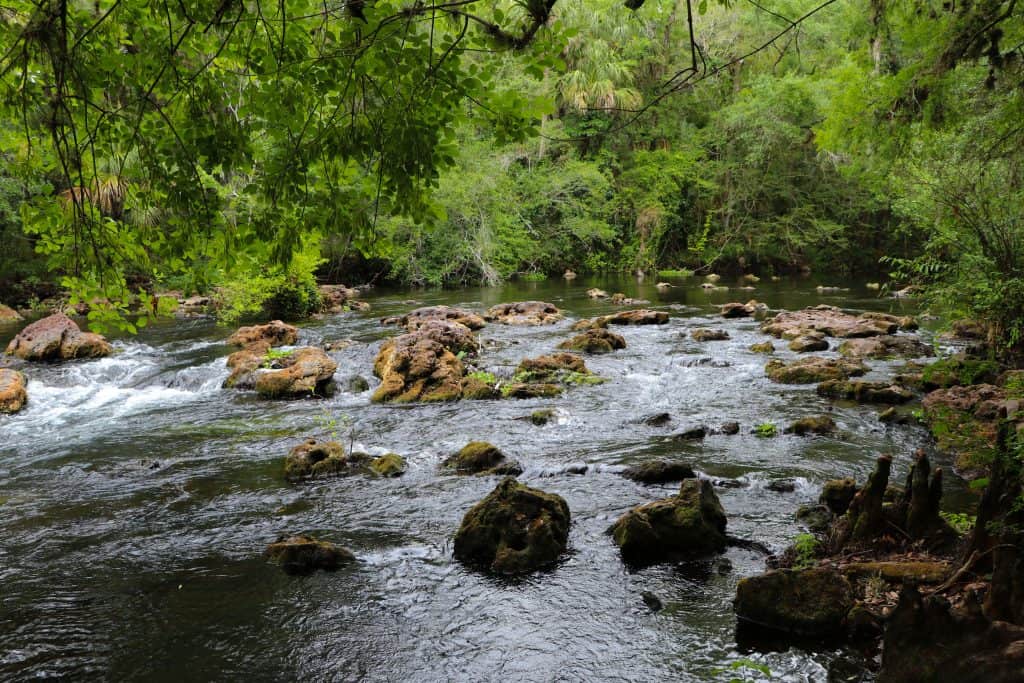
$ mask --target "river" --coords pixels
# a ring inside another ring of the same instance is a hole
[[[113,337],[118,354],[102,360],[27,367],[30,400],[24,412],[0,420],[0,678],[75,677],[115,680],[632,681],[730,679],[721,669],[742,657],[767,665],[779,681],[869,680],[859,655],[832,647],[772,651],[737,647],[731,603],[738,579],[764,570],[763,556],[733,547],[720,560],[628,570],[604,530],[630,507],[673,494],[679,485],[642,486],[617,475],[622,466],[658,456],[689,460],[705,477],[738,479],[744,486],[716,489],[729,518],[729,532],[781,550],[800,530],[793,516],[799,505],[815,501],[824,480],[849,475],[863,481],[879,453],[894,453],[896,477],[905,475],[914,449],[931,443],[922,427],[882,425],[875,407],[830,403],[808,386],[774,385],[764,377],[765,358],[747,347],[767,339],[753,319],[722,320],[715,304],[755,297],[776,309],[827,303],[855,309],[915,313],[912,303],[883,298],[856,282],[846,292],[819,294],[811,281],[762,282],[749,291],[706,292],[692,278],[661,294],[648,282],[607,279],[521,283],[486,289],[370,292],[371,310],[302,323],[300,344],[349,339],[356,343],[334,353],[341,391],[327,400],[262,401],[250,393],[221,389],[229,330],[204,319],[157,323],[133,337]],[[369,392],[346,391],[348,376],[369,378],[380,339],[397,333],[377,320],[422,305],[445,303],[479,310],[504,301],[542,299],[563,308],[568,319],[556,325],[532,328],[487,325],[480,367],[507,376],[520,359],[552,351],[574,320],[615,309],[584,294],[591,285],[647,299],[672,315],[669,325],[615,329],[627,339],[627,349],[585,360],[607,383],[573,388],[557,399],[483,401],[407,406],[374,405]],[[495,486],[497,477],[458,477],[439,472],[440,461],[471,440],[489,440],[525,466],[522,482],[565,497],[573,516],[568,553],[556,567],[516,580],[502,580],[465,568],[452,559],[451,539],[465,511]],[[302,438],[331,435],[373,453],[396,452],[408,459],[409,471],[398,479],[343,478],[291,486],[282,479],[283,458]],[[308,532],[351,548],[360,561],[337,572],[291,577],[261,558],[266,545],[282,533]],[[753,426],[822,413],[832,404],[839,431],[834,437],[755,437]],[[740,422],[742,433],[686,444],[669,438],[688,426]],[[697,343],[682,334],[696,327],[725,328],[731,341]],[[520,418],[541,407],[557,409],[557,420],[540,427]],[[639,418],[663,410],[673,416],[667,427],[645,426]],[[781,494],[767,487],[776,478],[795,478],[796,491]],[[872,361],[870,379],[893,374],[895,363]],[[665,609],[652,613],[641,597],[645,591],[660,597]],[[590,466],[583,475],[564,473],[573,462]],[[1,328],[4,345],[18,329]],[[781,359],[796,356],[776,341]]]

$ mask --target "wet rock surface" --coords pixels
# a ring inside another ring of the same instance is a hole
[[[113,350],[111,346],[101,335],[81,331],[77,323],[62,313],[57,313],[30,324],[15,336],[7,346],[6,353],[27,361],[56,361],[76,359],[98,358],[110,355]]]
[[[839,572],[828,568],[814,568],[803,570],[784,569],[742,579],[737,586],[735,606],[738,619],[766,628],[801,636],[824,637],[842,632],[846,615],[854,605],[853,590],[848,580]]]
[[[508,458],[498,448],[487,442],[474,441],[469,443],[456,453],[450,456],[442,463],[442,467],[458,474],[483,474],[518,475],[522,473],[522,467],[515,461]]]
[[[0,414],[9,414],[19,412],[24,406],[28,399],[25,376],[20,372],[12,369],[0,368]]]
[[[281,537],[275,542],[269,545],[265,553],[265,557],[281,566],[286,573],[301,575],[312,573],[317,570],[334,571],[347,564],[354,562],[356,558],[349,550],[329,542],[318,540],[310,536],[299,535]]]
[[[839,359],[816,357],[805,357],[789,363],[779,360],[771,360],[765,367],[765,373],[772,381],[789,384],[806,384],[824,382],[830,380],[844,380],[851,377],[865,375],[868,369],[863,363]]]
[[[544,325],[556,323],[563,318],[561,311],[551,303],[536,301],[526,301],[513,303],[501,304],[491,307],[484,316],[485,320],[492,321],[508,325]]]
[[[483,328],[486,324],[482,315],[460,308],[442,305],[436,306],[421,307],[401,316],[388,317],[381,320],[383,325],[396,325],[406,328],[409,332],[414,331],[427,322],[438,321],[457,323],[466,327],[471,330],[478,330]]]
[[[602,354],[626,348],[626,341],[622,336],[601,328],[592,328],[559,344],[558,348],[567,350],[593,354]]]

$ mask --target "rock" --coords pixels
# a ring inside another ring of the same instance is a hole
[[[613,305],[633,306],[646,304],[650,303],[647,299],[638,299],[626,297],[623,293],[616,293],[611,296],[610,301]]]
[[[846,340],[838,348],[839,353],[845,357],[855,359],[871,358],[878,359],[931,357],[935,355],[932,348],[915,337],[907,336],[880,335],[875,337]]]
[[[919,324],[916,318],[912,316],[899,316],[881,312],[866,312],[859,315],[861,318],[878,320],[897,324],[900,329],[906,331],[913,331],[919,329]]]
[[[665,312],[645,309],[635,309],[637,310],[622,311],[603,317],[605,325],[609,324],[620,325],[637,325],[664,324],[668,322],[669,315]]]
[[[822,637],[838,633],[842,630],[845,617],[854,605],[853,590],[848,580],[841,573],[829,568],[820,567],[803,570],[782,569],[743,579],[738,583],[734,607],[740,620],[794,635]]]
[[[405,473],[407,467],[404,458],[394,453],[389,453],[375,458],[369,463],[369,469],[374,473],[379,476],[391,478],[400,476]]]
[[[22,409],[27,401],[26,378],[21,372],[10,369],[0,368],[0,414],[10,414],[18,412]]]
[[[823,505],[804,505],[797,509],[796,517],[797,521],[804,525],[810,532],[818,534],[823,534],[827,532],[834,516],[827,506]]]
[[[822,305],[797,311],[783,311],[764,323],[761,328],[764,332],[780,338],[794,338],[805,334],[809,331],[817,331],[831,337],[850,338],[867,337],[892,334],[898,329],[898,324],[892,322],[848,314],[835,307]]]
[[[851,400],[864,403],[898,404],[907,402],[914,398],[914,392],[901,386],[882,381],[855,381],[829,380],[818,385],[817,390],[818,395],[829,398]]]
[[[700,342],[726,340],[730,339],[730,335],[725,330],[719,329],[712,330],[705,328],[699,328],[690,333],[693,340]]]
[[[1000,374],[998,364],[992,361],[971,359],[961,356],[955,356],[937,361],[925,367],[922,372],[922,385],[927,390],[963,385],[991,384],[996,382]]]
[[[178,314],[185,316],[192,316],[205,314],[213,303],[210,297],[201,295],[193,295],[193,296],[178,299]]]
[[[487,381],[480,376],[480,373],[470,373],[463,378],[461,385],[461,398],[468,400],[481,400],[496,399],[501,397],[501,393],[497,388],[496,381]]]
[[[349,377],[346,383],[346,389],[352,393],[361,393],[369,390],[369,381],[360,375],[354,375]]]
[[[705,280],[711,283],[717,282],[722,278],[717,274],[711,273],[705,276]]]
[[[949,336],[954,339],[961,340],[985,340],[988,336],[988,330],[986,324],[977,321],[966,319],[960,319],[952,322]]]
[[[753,316],[755,312],[755,308],[746,304],[735,302],[731,302],[721,306],[721,315],[726,318],[740,318]]]
[[[624,477],[641,483],[652,484],[672,482],[695,478],[696,474],[691,465],[685,463],[662,460],[655,460],[629,466],[621,472]]]
[[[719,429],[720,433],[724,435],[735,435],[739,433],[740,429],[740,423],[733,421],[722,423]]]
[[[381,325],[397,325],[405,328],[410,332],[414,331],[427,322],[436,321],[456,323],[464,326],[471,330],[478,330],[484,327],[486,323],[483,317],[473,312],[443,305],[418,308],[405,315],[381,319]]]
[[[588,297],[594,299],[605,298],[609,297],[606,291],[596,288],[589,288],[587,292]]]
[[[374,392],[371,400],[375,402],[394,402],[401,403],[417,401],[430,402],[458,400],[462,395],[465,370],[461,360],[439,340],[446,337],[438,335],[440,325],[446,329],[459,324],[434,321],[412,332],[387,340],[383,343],[374,363],[374,374],[381,379],[381,384]]]
[[[751,283],[755,283],[759,282],[761,278],[753,274],[745,274],[742,279],[745,282]]]
[[[791,340],[788,345],[789,349],[795,352],[800,353],[823,351],[828,350],[830,344],[825,340],[825,336],[822,332],[810,331]]]
[[[668,424],[672,419],[671,414],[667,412],[660,412],[647,415],[639,419],[639,423],[649,426],[658,427]]]
[[[666,292],[674,286],[669,283],[665,282],[658,282],[655,286],[659,292]]]
[[[663,610],[663,603],[656,595],[649,591],[643,591],[641,595],[642,600],[647,607],[653,612],[657,612]]]
[[[280,346],[287,346],[296,344],[298,340],[298,329],[279,320],[274,320],[267,324],[241,327],[228,338],[225,343],[231,346],[263,351],[269,348]]]
[[[760,343],[756,343],[750,346],[749,349],[752,352],[757,353],[772,354],[775,350],[774,345],[769,341]]]
[[[548,424],[556,415],[556,411],[552,409],[540,409],[532,412],[528,418],[533,425],[542,426]]]
[[[27,326],[12,339],[6,349],[6,353],[28,361],[50,361],[104,357],[112,354],[112,346],[100,335],[81,331],[77,324],[63,313],[58,313],[37,321]]]
[[[804,417],[794,421],[784,429],[784,433],[789,434],[794,434],[802,436],[810,434],[824,435],[833,433],[836,429],[836,424],[832,417],[828,415],[821,415]]]
[[[840,359],[829,359],[815,356],[802,358],[787,364],[779,359],[769,361],[765,368],[766,375],[773,381],[781,383],[798,384],[805,384],[821,382],[829,380],[847,379],[852,376],[859,376],[865,374],[868,369],[862,363]]]
[[[879,282],[868,282],[865,286],[868,290],[876,291],[880,290],[881,286]]]
[[[648,503],[632,509],[617,520],[610,529],[613,539],[619,546],[623,559],[630,564],[645,565],[693,558],[719,552],[725,548],[727,541],[725,534],[726,516],[710,482],[706,480],[686,479],[683,483],[678,494],[673,497]]]
[[[14,322],[21,321],[23,318],[17,311],[5,305],[0,304],[0,322]]]
[[[515,383],[507,385],[502,389],[502,395],[507,398],[525,399],[532,398],[545,398],[558,396],[562,394],[564,390],[561,385],[550,383],[532,383]]]
[[[257,351],[249,349],[242,349],[229,355],[226,362],[227,367],[232,371],[223,383],[222,388],[253,389],[255,385],[255,373],[267,359],[263,350]]]
[[[913,415],[909,413],[899,410],[896,406],[891,406],[881,412],[878,416],[879,421],[888,424],[906,425],[915,423],[915,419]]]
[[[348,476],[367,473],[370,459],[362,454],[346,455],[342,446],[337,441],[319,441],[311,438],[291,450],[285,459],[284,474],[286,480],[293,482],[311,478],[320,478],[336,476]]]
[[[453,470],[456,474],[498,474],[515,476],[522,473],[522,467],[516,462],[508,459],[498,448],[487,442],[474,441],[466,445],[458,452],[450,456],[442,463],[442,467]]]
[[[578,375],[591,375],[583,360],[583,359],[576,355],[568,353],[555,353],[521,361],[514,376],[514,380],[518,382],[558,382],[565,381],[567,377]]]
[[[573,280],[577,278],[577,274],[573,271],[568,268],[563,274],[563,278],[566,280]]]
[[[552,324],[562,319],[563,315],[557,307],[550,303],[537,301],[528,301],[513,303],[501,304],[491,307],[484,316],[485,320],[498,322],[503,324],[516,325],[535,325]]]
[[[702,425],[691,427],[677,434],[673,435],[672,439],[685,441],[694,440],[700,440],[705,438],[708,433],[708,429]]]
[[[987,383],[970,386],[955,386],[945,389],[937,389],[926,395],[922,401],[923,417],[936,439],[941,451],[955,453],[957,467],[961,472],[971,475],[978,475],[984,470],[996,444],[998,422],[996,409],[1006,398],[1005,390]]]
[[[259,395],[266,398],[291,398],[329,395],[333,387],[333,376],[338,364],[322,350],[314,347],[302,347],[295,350],[287,356],[271,360],[269,369],[260,369],[255,372],[254,388]]]
[[[791,478],[786,478],[782,479],[774,479],[768,482],[766,489],[770,491],[784,493],[790,493],[796,491],[796,481]]]
[[[858,489],[855,481],[851,478],[826,480],[818,501],[823,504],[836,516],[845,514]]]
[[[323,313],[338,314],[350,310],[369,310],[370,306],[365,302],[357,301],[358,290],[339,284],[325,284],[318,287]]]
[[[609,353],[614,350],[626,348],[626,342],[622,336],[601,328],[593,328],[559,344],[557,348],[593,354]]]
[[[279,564],[287,574],[307,574],[318,570],[333,571],[344,565],[355,561],[355,557],[349,550],[331,543],[317,540],[306,535],[282,536],[275,542],[269,545],[264,556]]]
[[[939,561],[866,561],[849,563],[841,566],[841,571],[850,579],[878,577],[892,584],[902,585],[907,579],[917,584],[935,584],[940,583],[948,577],[951,571],[950,563]]]
[[[519,483],[513,477],[507,477],[489,494],[466,513],[454,539],[454,554],[457,559],[468,564],[484,567],[501,574],[515,574],[532,571],[555,562],[566,547],[570,523],[570,510],[564,499],[559,496],[528,487]]]

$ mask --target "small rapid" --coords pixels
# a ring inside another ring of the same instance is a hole
[[[666,293],[633,281],[578,281],[450,291],[374,293],[372,313],[329,316],[302,326],[299,344],[331,343],[340,391],[328,400],[262,401],[250,392],[223,389],[228,330],[203,320],[157,323],[134,337],[113,339],[117,354],[101,360],[27,367],[29,404],[0,423],[0,678],[73,677],[159,680],[210,679],[630,681],[653,680],[729,680],[728,664],[744,657],[767,665],[778,680],[819,681],[840,670],[871,680],[862,655],[841,649],[761,651],[737,643],[731,603],[738,579],[763,570],[763,556],[732,547],[720,559],[629,570],[605,530],[624,510],[674,493],[679,485],[641,485],[619,475],[627,466],[655,458],[683,459],[713,482],[729,518],[729,533],[781,551],[801,529],[793,519],[798,506],[815,501],[823,481],[836,477],[865,478],[879,453],[895,454],[897,477],[906,473],[913,450],[931,443],[921,427],[883,425],[874,407],[824,400],[810,386],[774,385],[763,376],[766,357],[747,348],[767,338],[753,319],[724,320],[716,304],[755,297],[776,309],[827,303],[858,309],[910,312],[851,283],[851,292],[820,295],[810,283],[769,283],[752,292],[709,293],[683,281]],[[553,351],[575,320],[614,310],[584,294],[593,285],[647,299],[673,316],[667,325],[621,328],[627,348],[585,361],[606,383],[572,388],[559,398],[396,406],[371,404],[373,360],[381,340],[396,333],[377,319],[442,302],[478,310],[502,301],[543,299],[567,311],[567,320],[545,327],[486,326],[477,368],[508,378],[521,359]],[[441,460],[473,439],[491,441],[524,465],[523,482],[565,497],[573,514],[568,551],[559,565],[517,580],[499,579],[465,568],[452,559],[451,538],[464,513],[498,483],[493,477],[456,477],[439,471]],[[282,462],[290,448],[312,435],[372,453],[397,452],[408,461],[408,472],[396,479],[345,478],[290,485],[282,477]],[[264,547],[282,533],[311,533],[351,548],[360,561],[336,573],[289,577],[262,559]],[[753,427],[828,412],[838,426],[835,436],[758,438]],[[726,329],[727,341],[695,342],[688,333],[699,327]],[[892,376],[900,362],[872,361],[869,378]],[[704,440],[680,440],[675,435],[698,424],[713,428]],[[742,425],[739,434],[726,436],[713,429],[732,420]],[[527,418],[538,408],[555,411],[543,426]],[[641,596],[657,595],[665,609],[652,613]],[[970,495],[950,476],[951,496]],[[671,415],[666,425],[646,419],[660,412]],[[357,376],[370,381],[370,391],[348,382]],[[797,357],[776,341],[780,359]]]

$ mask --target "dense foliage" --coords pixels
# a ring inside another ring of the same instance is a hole
[[[481,282],[582,271],[670,268],[847,272],[890,271],[895,285],[917,284],[937,309],[987,320],[998,348],[1019,349],[1024,331],[1024,246],[1022,20],[1014,0],[829,1],[793,0],[743,4],[647,0],[484,0],[430,4],[391,0],[330,3],[290,0],[272,5],[244,0],[174,2],[15,0],[0,10],[0,234],[12,247],[0,255],[0,297],[21,304],[53,281],[82,299],[110,301],[115,314],[128,289],[219,290],[233,315],[252,311],[269,298],[299,310],[308,304],[317,273],[346,281],[379,275],[415,285]],[[353,272],[353,257],[377,267]]]

